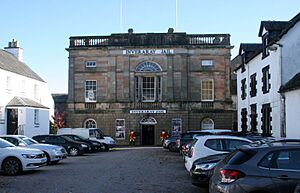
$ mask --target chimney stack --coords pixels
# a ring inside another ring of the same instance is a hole
[[[8,43],[8,47],[5,47],[4,50],[10,53],[14,56],[21,62],[23,62],[23,49],[19,47],[19,43],[16,39],[12,39],[12,41]]]

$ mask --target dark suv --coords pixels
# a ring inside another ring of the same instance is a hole
[[[86,138],[84,138],[78,135],[72,134],[64,134],[60,136],[65,136],[70,138],[75,141],[79,142],[83,142],[89,144],[87,145],[91,146],[91,150],[89,151],[94,152],[98,152],[104,150],[104,148],[105,148],[103,144],[97,141],[88,139]]]
[[[81,142],[77,142],[65,136],[53,135],[38,135],[31,138],[41,143],[51,144],[61,146],[65,148],[67,150],[68,154],[73,155],[71,156],[83,155],[85,151],[84,149],[87,149],[91,147],[85,143]]]
[[[300,180],[300,143],[295,141],[284,141],[282,142],[276,142],[261,144],[253,144],[242,146],[222,160],[216,167],[210,181],[210,192],[244,193],[247,192],[252,193],[256,192],[265,193],[293,193],[295,188]]]

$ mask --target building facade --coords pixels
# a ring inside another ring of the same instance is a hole
[[[106,134],[113,136],[119,144],[128,144],[130,130],[136,131],[137,139],[136,144],[151,145],[160,144],[159,134],[164,130],[174,135],[188,130],[211,129],[232,129],[232,115],[233,111],[230,90],[230,36],[226,34],[202,35],[197,34],[189,35],[185,33],[174,33],[171,28],[168,33],[135,33],[130,29],[126,34],[113,34],[109,36],[92,36],[70,37],[70,46],[66,49],[69,53],[69,83],[68,104],[66,112],[66,127],[95,127],[102,128]]]
[[[241,44],[239,56],[243,59],[237,70],[238,116],[238,127],[241,131],[248,132],[261,133],[265,135],[272,135],[276,137],[293,137],[293,135],[288,136],[287,133],[294,133],[286,131],[290,129],[294,130],[296,128],[287,128],[287,121],[291,119],[286,117],[291,113],[287,111],[286,101],[284,94],[279,92],[280,88],[284,85],[298,73],[300,72],[300,61],[299,63],[300,43],[300,13],[289,21],[262,21],[259,31],[259,35],[263,42],[256,44]]]
[[[44,80],[27,66],[22,59],[22,50],[16,40],[13,40],[4,50],[0,49],[0,134],[22,134],[31,137],[38,134],[49,134],[49,121],[54,111],[54,102],[49,91],[47,84]]]

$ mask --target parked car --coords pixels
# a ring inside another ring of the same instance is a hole
[[[47,159],[45,153],[38,149],[26,148],[17,147],[11,143],[5,140],[0,138],[0,162],[1,170],[4,174],[9,175],[16,175],[24,171],[35,169],[40,167],[44,165],[46,165]]]
[[[0,138],[4,139],[10,142],[16,146],[39,149],[44,152],[47,158],[47,164],[53,163],[57,163],[61,160],[67,157],[67,153],[65,149],[63,147],[54,145],[46,144],[42,144],[32,139],[22,135],[1,135]]]
[[[70,138],[75,141],[82,142],[89,144],[91,147],[91,152],[98,152],[106,149],[105,148],[102,144],[103,143],[97,142],[99,141],[90,140],[86,138],[82,137],[78,135],[72,134],[64,134],[60,136],[66,136]]]
[[[208,186],[209,184],[209,180],[213,173],[214,169],[218,162],[224,159],[228,153],[220,153],[222,154],[218,154],[212,155],[202,158],[195,160],[190,171],[191,180],[193,185],[201,187]]]
[[[178,137],[169,137],[164,141],[163,146],[165,149],[169,149],[169,151],[174,152],[176,151],[176,141]]]
[[[182,155],[182,147],[183,145],[193,141],[193,138],[196,136],[213,135],[224,135],[231,134],[234,132],[231,130],[214,129],[212,130],[197,130],[189,131],[185,133],[182,133],[178,139],[176,141],[176,150],[180,152]]]
[[[88,149],[88,145],[82,142],[77,142],[65,136],[53,135],[36,135],[38,136],[34,136],[33,139],[41,143],[51,144],[61,146],[65,148],[69,155],[73,156],[82,155],[83,155],[85,151],[84,148]]]
[[[102,130],[98,128],[60,128],[59,130],[58,128],[57,134],[74,134],[92,140],[98,141],[104,145],[106,151],[107,151],[111,148],[115,147],[116,144],[114,139],[111,137],[103,134]]]
[[[251,143],[251,140],[244,138],[232,136],[218,135],[208,135],[206,136],[199,136],[195,138],[189,152],[187,156],[185,156],[185,167],[189,173],[193,163],[193,162],[197,159],[205,157],[211,155],[230,152],[234,150],[235,150],[236,147],[247,144]]]
[[[209,188],[211,192],[243,193],[247,192],[276,193],[293,193],[300,179],[300,142],[271,142],[273,143],[257,144],[251,144],[239,147],[238,149],[230,154],[219,163],[217,165],[211,178]]]

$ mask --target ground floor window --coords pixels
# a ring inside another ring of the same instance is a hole
[[[271,134],[272,127],[271,124],[272,119],[271,114],[272,110],[270,106],[270,103],[266,104],[263,104],[262,107],[261,111],[262,115],[261,122],[262,120],[262,127],[261,125],[262,134],[265,135],[270,136]]]
[[[202,120],[201,125],[201,129],[204,130],[209,130],[214,129],[214,124],[213,120],[209,118],[206,118]]]
[[[244,107],[241,111],[241,124],[242,132],[246,133],[247,131],[247,109],[245,108]]]
[[[116,119],[116,139],[119,140],[124,140],[125,138],[125,119]]]
[[[251,119],[250,118],[251,123],[250,121],[251,128],[251,132],[256,133],[257,133],[257,108],[256,104],[252,104],[251,106],[250,104],[251,112],[250,117]]]
[[[87,128],[97,128],[97,124],[95,120],[93,119],[87,119],[84,123],[84,127]]]

